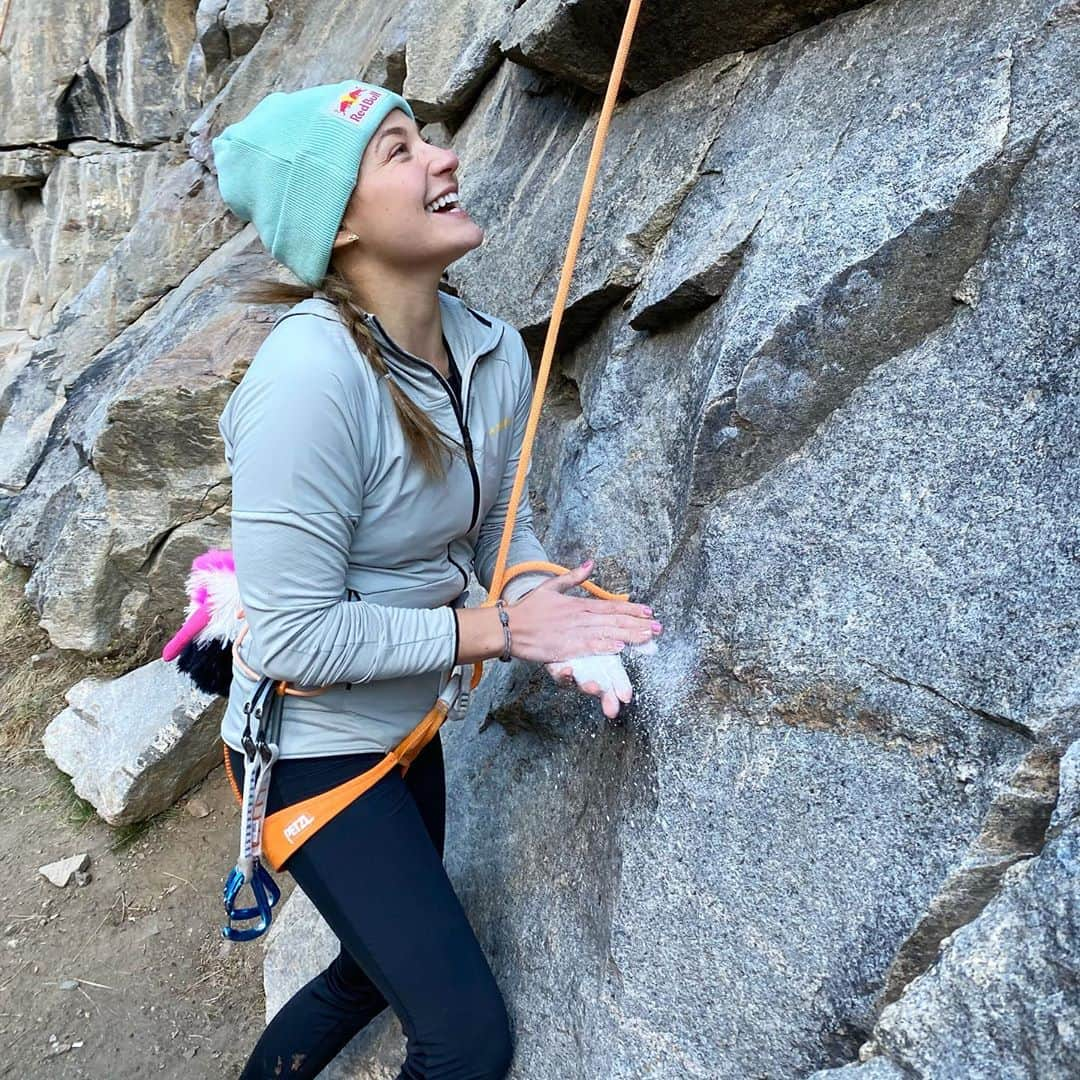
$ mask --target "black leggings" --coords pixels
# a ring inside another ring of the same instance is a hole
[[[297,1080],[316,1076],[358,1032],[390,1003],[407,1037],[407,1057],[396,1080],[502,1080],[509,1068],[513,1045],[504,1000],[442,863],[445,822],[445,786],[441,737],[437,733],[412,763],[404,778],[396,767],[333,818],[291,855],[283,867],[311,900],[342,945],[336,959],[298,991],[269,1021],[240,1076],[240,1080],[286,1077]],[[267,808],[268,814],[337,785],[378,763],[381,753],[281,759],[273,765]],[[244,756],[228,748],[235,777],[242,784]],[[244,888],[241,904],[250,903],[250,889]]]

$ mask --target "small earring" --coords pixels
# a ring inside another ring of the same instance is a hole
[[[351,242],[359,241],[360,237],[356,234],[350,231],[347,235],[347,239]]]

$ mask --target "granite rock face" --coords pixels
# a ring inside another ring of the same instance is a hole
[[[93,137],[111,143],[142,146],[175,138],[190,105],[180,87],[181,66],[194,40],[194,5],[183,0],[148,0],[140,4],[112,3],[107,0],[44,0],[39,4],[11,11],[5,28],[5,60],[0,66],[0,100],[4,100],[4,147]]]
[[[549,382],[531,480],[537,525],[551,557],[567,565],[592,554],[599,583],[650,603],[667,627],[656,656],[629,659],[636,700],[615,722],[529,665],[490,665],[465,720],[444,727],[448,781],[447,868],[507,998],[516,1040],[514,1078],[854,1078],[1065,1077],[1080,1053],[1076,865],[1080,719],[1080,384],[1076,214],[1080,7],[1072,0],[886,0],[646,5],[598,176]],[[183,616],[182,577],[195,552],[228,542],[229,481],[215,422],[277,311],[237,303],[234,289],[248,275],[286,277],[218,194],[210,140],[269,92],[357,76],[405,92],[430,136],[458,151],[462,202],[486,232],[485,243],[450,268],[450,288],[516,325],[540,354],[625,7],[605,0],[268,4],[206,0],[180,10],[161,2],[109,33],[116,49],[154,41],[143,85],[108,80],[94,35],[58,34],[33,79],[53,87],[50,108],[19,96],[0,128],[0,554],[32,569],[26,590],[55,644],[98,656],[152,634],[163,643]],[[268,1014],[332,958],[337,943],[299,890],[275,917],[266,966]],[[337,1077],[393,1077],[401,1064],[401,1025],[386,1013],[330,1067]],[[11,49],[0,61],[2,88],[31,53]],[[105,100],[83,107],[92,71]],[[192,750],[192,774],[215,763]],[[17,10],[12,41],[29,40]],[[161,109],[162,79],[177,92]]]
[[[1062,800],[1070,808],[1039,855],[1015,864],[1004,876],[1000,890],[976,919],[944,938],[939,962],[927,973],[914,980],[899,1001],[885,1008],[863,1053],[868,1061],[859,1067],[815,1072],[815,1080],[852,1076],[854,1080],[871,1080],[880,1075],[977,1078],[1028,1077],[1063,1080],[1075,1074],[1077,1040],[1076,1003],[1080,996],[1080,967],[1077,963],[1076,942],[1080,929],[1080,823],[1075,807],[1078,788],[1075,775],[1063,769]],[[1079,741],[1068,752],[1073,760],[1080,751]],[[876,1070],[896,1067],[896,1074]]]

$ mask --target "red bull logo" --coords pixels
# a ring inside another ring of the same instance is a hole
[[[383,95],[381,91],[376,90],[362,86],[358,86],[341,95],[333,107],[332,111],[344,119],[354,123],[361,123],[364,117],[372,107]]]

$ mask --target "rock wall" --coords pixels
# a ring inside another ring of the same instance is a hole
[[[644,6],[573,280],[533,470],[534,505],[547,548],[565,564],[593,553],[599,581],[652,603],[667,629],[658,655],[636,664],[636,703],[615,723],[521,664],[489,671],[466,720],[448,727],[449,868],[511,1005],[518,1078],[791,1078],[836,1071],[860,1077],[1068,1077],[1080,1051],[1080,933],[1075,740],[1080,736],[1080,412],[1076,87],[1080,7],[1074,0],[689,1]],[[0,553],[33,570],[26,589],[55,645],[98,655],[174,628],[189,560],[208,544],[227,544],[229,485],[215,420],[275,314],[231,299],[241,276],[276,272],[253,230],[229,214],[217,191],[209,140],[268,92],[356,76],[395,87],[460,155],[462,200],[486,230],[485,244],[451,267],[451,287],[541,345],[625,7],[610,0],[472,0],[352,3],[153,0],[128,8],[90,0],[11,13],[0,50],[0,474]],[[276,923],[266,969],[270,1011],[326,960],[327,932],[299,892]],[[334,1068],[339,1076],[394,1076],[401,1031],[384,1016]]]

